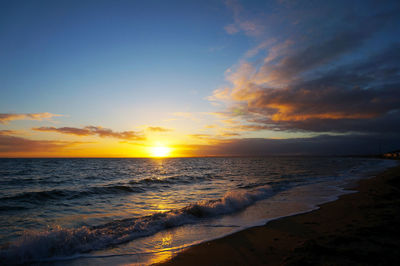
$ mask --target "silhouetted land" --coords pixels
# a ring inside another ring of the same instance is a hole
[[[342,196],[339,200],[322,205],[320,209],[309,213],[288,217],[273,221],[264,226],[251,228],[229,236],[192,247],[165,263],[165,265],[400,265],[400,204],[400,166],[396,166],[373,178],[360,181],[356,189],[360,192]]]

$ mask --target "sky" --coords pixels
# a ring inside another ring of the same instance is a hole
[[[150,157],[298,155],[336,155],[373,154],[400,149],[400,15],[400,1],[296,1],[282,0],[260,1],[152,1],[71,0],[67,1],[22,1],[0,0],[0,157]]]

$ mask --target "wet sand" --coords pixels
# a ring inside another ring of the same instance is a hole
[[[370,179],[361,180],[355,189],[360,192],[342,196],[339,200],[321,205],[320,209],[308,213],[283,218],[269,222],[267,225],[248,229],[223,238],[211,241],[189,248],[162,265],[400,265],[400,201],[400,165]]]

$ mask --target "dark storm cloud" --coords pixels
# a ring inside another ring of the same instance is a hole
[[[358,135],[336,136],[322,135],[317,137],[309,138],[281,139],[264,139],[254,138],[233,140],[210,146],[203,146],[199,145],[191,148],[196,149],[195,154],[199,156],[205,156],[209,155],[220,156],[233,155],[244,156],[258,156],[281,155],[352,155],[375,154],[388,151],[399,145],[399,138],[394,136],[383,138],[376,135]]]

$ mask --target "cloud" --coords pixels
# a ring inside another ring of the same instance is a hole
[[[385,138],[375,135],[349,135],[341,136],[321,135],[316,137],[306,138],[278,139],[249,138],[243,139],[234,139],[227,141],[216,143],[212,145],[190,145],[191,153],[197,156],[263,156],[280,155],[284,156],[295,155],[364,155],[377,154],[388,151],[398,149],[400,137],[394,136]]]
[[[129,140],[145,140],[144,136],[134,131],[128,131],[116,132],[110,129],[105,128],[97,126],[87,126],[83,128],[67,127],[62,127],[58,128],[54,127],[42,127],[32,128],[33,130],[45,132],[54,132],[79,136],[90,136],[109,137],[118,139]]]
[[[226,72],[226,78],[233,86],[216,89],[209,99],[226,105],[225,109],[214,113],[221,118],[227,129],[234,132],[266,130],[293,132],[335,133],[392,134],[400,133],[400,47],[400,40],[393,25],[399,25],[398,8],[393,8],[389,5],[378,5],[367,14],[355,12],[356,8],[341,1],[338,5],[328,5],[320,10],[299,2],[292,5],[287,5],[282,9],[297,7],[281,14],[284,20],[275,19],[276,29],[287,29],[272,35],[273,41],[261,39],[259,45],[247,52],[244,57],[259,57],[250,62],[241,60],[237,67],[229,68]],[[244,9],[236,2],[228,2],[234,12],[234,18],[239,17],[243,20]],[[326,21],[326,15],[335,11],[338,19]],[[240,121],[240,124],[229,125],[225,121]],[[272,20],[267,15],[264,21]]]
[[[303,77],[307,72],[312,71],[328,64],[335,63],[345,55],[350,55],[356,50],[363,46],[365,42],[373,37],[387,25],[392,22],[395,12],[384,12],[386,13],[371,16],[358,20],[354,18],[356,22],[351,24],[346,25],[346,29],[339,26],[327,36],[322,36],[327,33],[322,33],[315,39],[304,41],[304,36],[301,40],[293,39],[287,39],[277,43],[276,38],[264,40],[257,46],[246,52],[246,57],[250,57],[256,54],[262,49],[268,49],[268,54],[263,59],[261,65],[244,61],[240,63],[236,70],[228,69],[227,74],[227,78],[236,88],[240,88],[261,85],[280,87],[288,85],[291,81],[295,81]],[[222,93],[221,97],[226,94],[226,90],[220,89],[215,94]],[[314,26],[313,30],[318,31],[318,26]],[[272,47],[269,45],[275,43]]]
[[[11,130],[0,130],[0,136],[3,135],[12,135],[17,134],[17,131]]]
[[[30,152],[48,152],[59,151],[65,148],[81,144],[85,144],[84,142],[68,141],[62,141],[40,140],[32,140],[20,137],[12,136],[8,135],[0,132],[0,153],[7,153]]]
[[[222,129],[219,129],[217,134],[193,134],[187,135],[195,140],[199,140],[204,142],[208,144],[216,144],[223,143],[227,141],[230,141],[232,137],[239,137],[240,133],[221,128]]]
[[[172,129],[164,128],[165,127],[152,126],[148,126],[147,129],[148,131],[157,132],[168,132],[172,131]]]
[[[44,120],[48,120],[54,117],[62,116],[63,115],[48,113],[49,112],[46,112],[42,113],[28,113],[24,114],[4,113],[0,113],[0,124],[6,124],[11,121],[18,120],[36,120],[40,121]]]
[[[400,57],[395,51],[400,50],[400,45],[389,48],[377,55],[371,57],[363,62],[334,69],[315,79],[294,83],[290,86],[283,88],[268,88],[258,87],[246,88],[232,91],[231,99],[236,101],[236,105],[230,108],[228,113],[232,117],[239,115],[249,122],[255,123],[254,127],[258,127],[262,129],[281,130],[299,130],[321,132],[344,132],[348,131],[367,132],[382,132],[383,127],[388,132],[398,131],[400,119],[396,119],[400,110],[400,62]]]
[[[207,139],[215,137],[209,134],[192,134],[188,136],[191,136],[189,137],[200,139]]]
[[[240,134],[236,132],[221,132],[219,135],[219,136],[224,137],[236,137],[240,136]]]
[[[213,129],[218,128],[218,125],[214,124],[208,124],[210,125],[206,125],[205,124],[204,129]]]
[[[272,127],[265,125],[253,124],[239,125],[240,124],[232,126],[229,129],[233,130],[237,132],[246,131],[254,131],[267,130],[271,130],[272,128]]]
[[[318,42],[300,50],[296,51],[292,54],[285,56],[277,63],[272,65],[268,64],[263,65],[253,77],[254,81],[258,84],[264,84],[285,85],[302,74],[317,67],[328,63],[358,48],[379,29],[380,21],[375,23],[379,25],[375,25],[370,21],[367,26],[358,26],[357,29],[353,29],[338,33],[327,40],[323,42]]]
[[[277,41],[276,40],[272,38],[265,40],[253,48],[249,50],[245,53],[245,58],[250,58],[255,56],[261,51],[267,49],[272,44]],[[281,49],[284,47],[272,46],[269,50],[269,57],[272,58],[274,53],[276,53],[280,50],[277,49]],[[267,58],[265,61],[272,60]]]
[[[230,24],[224,27],[225,31],[229,34],[234,34],[240,31],[239,30],[234,24]]]
[[[36,131],[49,132],[54,132],[73,135],[82,136],[95,135],[94,131],[93,133],[89,128],[82,128],[66,127],[62,127],[58,128],[54,127],[39,127],[35,128],[31,128]]]
[[[226,25],[224,28],[228,34],[235,34],[241,31],[243,31],[246,35],[251,36],[258,36],[262,34],[265,28],[263,24],[247,16],[246,11],[238,1],[231,0],[226,1],[226,6],[232,11],[234,19],[234,23]]]
[[[190,137],[197,142],[212,146],[213,145],[217,145],[225,142],[230,140],[225,139],[223,135],[219,134],[220,135],[204,134],[192,134],[187,136]],[[197,145],[182,145],[188,147],[194,147]]]

